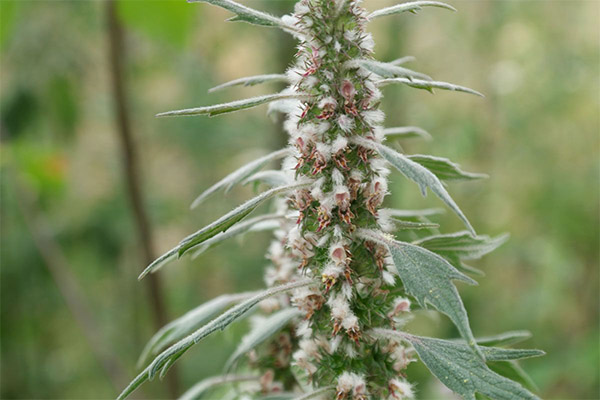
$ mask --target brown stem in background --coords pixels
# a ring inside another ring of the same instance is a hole
[[[124,60],[125,56],[124,41],[124,30],[118,18],[115,0],[106,0],[106,14],[108,27],[110,72],[113,88],[114,104],[117,121],[117,130],[121,144],[127,188],[135,221],[135,225],[144,254],[144,265],[147,265],[155,259],[155,249],[149,220],[142,197],[140,176],[137,161],[136,150],[132,134],[125,92]],[[146,278],[149,286],[149,294],[155,325],[157,330],[166,324],[167,320],[161,284],[158,275],[151,274]],[[172,368],[166,378],[170,397],[176,398],[179,394],[177,373],[176,369]]]
[[[84,291],[76,279],[60,246],[57,242],[52,232],[51,226],[37,204],[36,197],[30,188],[16,177],[14,186],[18,205],[24,218],[25,223],[42,258],[68,308],[73,315],[76,323],[81,329],[90,347],[91,351],[99,362],[113,385],[118,394],[127,383],[125,370],[110,343],[102,338],[100,326],[94,318],[94,313],[88,302]]]

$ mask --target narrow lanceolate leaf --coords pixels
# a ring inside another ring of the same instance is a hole
[[[456,180],[472,180],[488,178],[488,175],[479,173],[473,173],[462,171],[459,165],[446,158],[437,157],[428,155],[411,155],[407,157],[420,164],[435,174],[439,179],[447,181]]]
[[[435,223],[425,222],[417,222],[402,220],[394,219],[394,226],[398,229],[424,229],[439,228],[439,224]]]
[[[396,336],[411,343],[422,361],[435,376],[450,389],[467,400],[475,400],[475,394],[479,393],[496,400],[511,400],[518,399],[535,400],[539,398],[517,383],[494,372],[464,344],[445,340],[416,336],[397,331],[377,329],[375,333],[379,337],[390,336]]]
[[[413,56],[404,56],[389,62],[389,64],[394,65],[401,65],[406,63],[415,61],[417,59]]]
[[[295,317],[296,317],[302,314],[297,308],[287,308],[272,314],[259,324],[244,337],[238,347],[229,359],[226,364],[225,370],[228,371],[240,358],[271,337],[280,330]]]
[[[406,127],[398,127],[386,128],[382,131],[387,138],[395,139],[397,138],[401,139],[416,138],[421,138],[427,140],[431,140],[432,138],[430,134],[426,131],[418,127],[408,126]]]
[[[287,76],[284,74],[264,74],[266,75],[261,75],[239,78],[219,85],[212,88],[207,91],[209,92],[213,92],[227,88],[237,86],[252,86],[264,83],[271,82],[287,82]]]
[[[539,389],[535,383],[529,375],[522,368],[517,361],[509,361],[507,362],[494,362],[488,363],[488,367],[493,371],[507,378],[520,383],[527,388],[535,392],[539,391]]]
[[[532,337],[531,332],[523,330],[519,331],[511,331],[496,335],[490,336],[480,337],[476,338],[477,344],[485,346],[502,346],[515,344],[524,341]]]
[[[218,6],[236,14],[236,15],[227,21],[241,21],[256,25],[274,27],[281,27],[282,25],[280,18],[274,16],[264,12],[253,9],[230,0],[188,0],[189,3],[199,2],[203,2]]]
[[[157,114],[156,117],[175,116],[188,116],[203,115],[214,116],[222,114],[234,112],[255,107],[267,103],[278,100],[296,98],[302,98],[303,96],[296,94],[285,94],[279,93],[249,98],[216,105],[185,109],[166,112]]]
[[[427,307],[428,304],[449,317],[456,326],[462,336],[469,344],[475,352],[479,352],[469,324],[467,313],[460,296],[452,281],[459,280],[476,286],[475,281],[460,272],[440,256],[425,249],[411,244],[387,239],[386,242],[399,276],[407,293],[414,297],[422,307]]]
[[[285,172],[278,170],[266,170],[264,171],[260,171],[252,175],[242,182],[243,186],[249,183],[263,183],[268,185],[272,187],[289,184],[291,180]]]
[[[502,348],[492,347],[479,346],[483,353],[487,361],[509,361],[541,356],[545,355],[545,352],[540,350],[534,349],[506,349]]]
[[[426,189],[429,188],[451,209],[457,214],[471,233],[475,234],[474,229],[458,206],[450,196],[441,182],[433,173],[424,167],[392,149],[384,145],[371,142],[373,147],[378,151],[380,155],[396,168],[404,175],[419,185],[424,196],[426,195]]]
[[[478,235],[474,236],[469,232],[461,231],[455,233],[430,236],[417,240],[414,244],[421,246],[442,256],[451,259],[458,258],[464,260],[471,260],[478,259],[494,250],[507,241],[510,235],[505,234],[494,237],[490,237],[486,235]]]
[[[210,187],[197,197],[192,203],[191,208],[194,209],[210,196],[223,188],[226,192],[230,191],[232,187],[241,182],[255,173],[270,162],[284,157],[289,153],[289,149],[282,149],[277,151],[273,152],[244,165],[228,175],[224,178]]]
[[[216,331],[224,329],[233,322],[243,316],[261,301],[277,294],[282,293],[297,288],[309,285],[316,282],[310,279],[303,279],[301,280],[271,288],[262,292],[247,300],[233,307],[190,335],[181,340],[164,351],[155,358],[153,362],[140,373],[124,390],[119,396],[117,400],[121,400],[126,398],[142,384],[148,380],[152,380],[158,371],[162,369],[165,371],[176,360],[184,354],[188,349],[201,340]]]
[[[296,189],[310,185],[311,184],[305,182],[273,188],[250,200],[238,207],[211,224],[182,240],[179,250],[179,255],[183,255],[189,249],[209,239],[219,233],[225,231],[249,214],[261,204],[267,200],[279,195],[290,191]]]
[[[226,240],[243,234],[250,231],[255,231],[266,230],[266,228],[256,229],[254,228],[265,226],[260,224],[266,221],[272,221],[277,222],[280,220],[285,219],[285,215],[279,214],[266,214],[241,222],[225,232],[223,232],[209,239],[200,245],[195,247],[192,259],[196,258],[210,248],[213,247]],[[276,223],[272,229],[280,225]],[[272,224],[267,226],[272,227]]]
[[[295,397],[294,400],[304,400],[319,399],[323,398],[324,395],[335,391],[335,386],[327,386],[329,387],[320,388],[308,393]]]
[[[410,2],[403,3],[378,10],[375,11],[368,15],[367,19],[371,20],[379,17],[397,14],[405,12],[410,12],[415,13],[419,11],[424,7],[437,7],[447,9],[453,11],[457,10],[453,7],[444,3],[436,1],[416,1]]]
[[[249,293],[232,294],[222,295],[199,306],[191,310],[182,316],[172,321],[160,329],[148,342],[138,360],[138,365],[144,363],[150,355],[155,355],[161,350],[169,344],[179,340],[195,330],[200,326],[208,321],[226,308],[235,303],[249,298],[257,294],[256,292],[247,292]]]
[[[362,59],[357,61],[360,66],[373,73],[383,78],[389,78],[404,77],[409,79],[418,78],[428,80],[432,79],[428,75],[421,73],[389,63],[381,62],[373,60]]]
[[[217,376],[205,379],[197,383],[180,396],[178,400],[198,400],[208,391],[213,388],[224,384],[233,383],[253,381],[258,381],[260,377],[252,375],[225,375],[223,376]]]
[[[271,189],[239,206],[209,225],[190,235],[181,241],[178,245],[150,264],[140,275],[137,279],[141,279],[149,273],[154,272],[171,260],[186,253],[190,249],[202,243],[220,233],[225,231],[240,221],[253,211],[260,205],[269,199],[297,188],[310,185],[308,183],[297,183],[292,185],[282,186]]]
[[[423,89],[428,91],[432,93],[434,89],[440,89],[444,90],[462,92],[479,96],[484,97],[480,92],[474,90],[467,87],[457,85],[445,82],[437,81],[422,80],[418,79],[410,79],[401,77],[399,78],[388,78],[379,80],[377,83],[378,86],[384,86],[393,83],[401,83],[409,86],[414,88]]]
[[[406,210],[400,209],[381,209],[379,212],[391,217],[403,218],[420,217],[426,217],[434,215],[438,215],[443,214],[446,210],[439,208],[433,208],[429,209]]]

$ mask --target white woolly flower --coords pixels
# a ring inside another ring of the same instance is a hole
[[[332,97],[330,96],[322,98],[318,104],[318,107],[321,109],[332,108],[330,109],[335,109],[337,106],[337,101]]]
[[[296,335],[303,338],[309,338],[312,334],[313,330],[310,325],[310,321],[308,320],[302,320],[295,328]]]
[[[338,136],[332,143],[332,154],[336,154],[341,151],[346,149],[348,145],[348,141],[345,137],[341,136]]]
[[[310,8],[309,8],[307,3],[302,1],[297,1],[294,7],[294,13],[298,15],[303,15],[310,12]]]
[[[341,44],[337,41],[335,41],[334,46],[334,48],[336,52],[340,52],[341,50]]]
[[[342,321],[343,320],[354,315],[350,309],[350,304],[344,296],[336,294],[337,295],[332,294],[327,301],[327,305],[331,308],[331,314],[334,319]]]
[[[354,29],[350,30],[346,30],[344,33],[344,38],[349,42],[353,42],[356,40],[357,36],[357,31]]]
[[[399,297],[395,299],[393,304],[392,309],[388,315],[390,317],[392,317],[399,314],[400,313],[405,313],[410,311],[410,309],[411,303],[409,299],[403,297]]]
[[[389,398],[397,400],[412,399],[414,398],[414,393],[411,384],[403,380],[391,379],[388,384],[392,392],[392,396]]]
[[[344,114],[343,114],[338,117],[337,122],[341,130],[347,133],[350,133],[352,129],[353,129],[355,124],[354,119]]]
[[[364,111],[361,113],[366,123],[372,126],[373,125],[380,125],[378,124],[384,123],[383,122],[385,118],[385,114],[380,110],[367,110],[369,111]]]
[[[387,271],[384,270],[382,273],[382,277],[385,283],[389,285],[395,285],[395,276]]]
[[[344,178],[345,179],[343,175],[337,168],[333,168],[331,177],[333,182],[336,186],[342,186],[344,182]]]
[[[331,146],[321,142],[316,144],[316,149],[318,153],[322,155],[325,159],[327,162],[331,157]]]
[[[324,198],[325,196],[323,191],[323,187],[326,181],[325,177],[321,177],[314,182],[310,193],[313,198],[321,202]]]
[[[325,93],[329,93],[331,90],[330,86],[326,84],[322,84],[319,88],[321,91]],[[327,76],[327,72],[329,71],[325,71],[325,75]],[[333,77],[333,74],[332,75]]]
[[[329,248],[329,254],[330,258],[336,266],[342,265],[346,265],[348,262],[348,258],[346,252],[346,248],[343,242],[336,242]]]
[[[303,88],[310,89],[316,86],[316,85],[319,81],[316,77],[311,75],[311,76],[306,77],[303,82]]]
[[[301,81],[303,76],[304,71],[298,67],[290,67],[286,72],[286,76],[288,81],[293,85],[295,85]]]
[[[367,33],[363,35],[363,37],[360,46],[364,51],[368,52],[372,52],[374,49],[375,43],[371,33]]]
[[[330,81],[333,81],[335,76],[333,72],[328,70],[324,70],[323,73],[326,79]],[[329,92],[331,90],[325,90],[325,92]],[[327,88],[329,88],[328,85]]]

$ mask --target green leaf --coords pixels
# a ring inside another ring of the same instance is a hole
[[[295,317],[301,315],[301,312],[296,308],[288,308],[279,311],[271,315],[261,322],[244,337],[238,347],[226,363],[225,370],[229,371],[239,358],[243,356],[262,343],[271,337],[280,330]]]
[[[154,40],[158,40],[181,47],[184,46],[194,25],[196,15],[185,2],[179,1],[156,1],[144,2],[125,0],[119,0],[117,3],[117,10],[120,18],[126,26],[142,33]]]
[[[212,88],[208,90],[209,93],[235,86],[243,85],[244,86],[252,86],[268,82],[287,82],[288,80],[286,74],[266,74],[255,76],[245,77],[233,80],[219,85]]]
[[[413,56],[404,56],[389,62],[389,64],[394,65],[400,65],[404,64],[408,62],[412,62],[416,60],[417,59]]]
[[[416,79],[400,78],[388,78],[377,81],[377,86],[384,86],[391,83],[401,83],[409,86],[414,88],[423,89],[433,93],[433,89],[439,89],[451,91],[455,91],[462,92],[479,96],[484,97],[481,93],[469,88],[445,82],[437,81],[432,81]]]
[[[375,11],[368,15],[367,19],[371,20],[379,17],[397,14],[404,12],[410,12],[415,13],[421,10],[422,8],[427,6],[436,7],[447,9],[453,11],[457,10],[453,7],[444,3],[436,1],[415,1],[413,2],[409,2],[403,3],[378,10]]]
[[[255,231],[271,229],[275,229],[279,226],[279,222],[274,225],[267,225],[261,224],[267,221],[272,221],[277,222],[282,219],[285,219],[285,215],[279,214],[268,214],[256,217],[240,223],[225,232],[220,233],[201,244],[193,249],[192,259],[196,258],[207,250],[228,239],[245,233],[249,231]]]
[[[184,116],[207,115],[211,117],[222,114],[234,112],[255,107],[263,104],[282,99],[303,98],[304,96],[296,94],[286,94],[278,93],[250,98],[217,105],[171,111],[157,114],[156,117],[173,116]]]
[[[475,339],[479,345],[490,346],[501,346],[515,344],[531,338],[531,334],[529,331],[522,330],[518,331],[511,331],[496,335],[491,336],[479,337]]]
[[[400,127],[386,128],[382,131],[387,138],[397,139],[396,138],[402,139],[415,138],[421,138],[427,140],[431,140],[432,138],[430,134],[426,131],[418,127],[408,126],[406,127]]]
[[[509,235],[505,234],[494,237],[490,237],[486,235],[478,235],[474,236],[466,230],[454,233],[437,235],[426,237],[414,242],[414,244],[423,247],[444,257],[452,259],[457,258],[464,260],[471,260],[478,259],[496,249],[508,240]]]
[[[537,397],[519,384],[492,371],[482,360],[475,356],[469,347],[463,343],[457,343],[452,341],[416,336],[397,331],[378,329],[376,334],[382,337],[386,335],[397,336],[411,343],[422,361],[433,374],[447,387],[467,400],[474,400],[476,392],[497,400],[507,400],[522,399],[537,400]]]
[[[253,9],[230,0],[188,0],[189,3],[202,2],[211,4],[223,8],[236,14],[237,15],[227,20],[230,21],[241,21],[256,25],[274,27],[282,27],[283,25],[281,19],[267,13]]]
[[[479,346],[483,353],[487,361],[506,361],[517,360],[526,358],[537,357],[545,355],[545,352],[535,349],[508,349],[492,347]]]
[[[384,212],[387,216],[402,218],[421,217],[425,217],[435,215],[443,214],[446,210],[439,208],[433,208],[429,209],[412,210],[390,209],[383,209],[379,212]]]
[[[309,285],[316,282],[310,279],[303,279],[301,280],[271,288],[262,292],[247,300],[233,307],[190,335],[171,346],[158,355],[151,364],[142,371],[123,391],[116,400],[121,400],[126,398],[142,384],[148,380],[152,380],[158,371],[162,368],[164,373],[173,363],[191,347],[204,338],[216,331],[225,329],[231,323],[243,316],[261,301],[277,294],[301,287]]]
[[[439,228],[439,224],[435,223],[423,222],[417,222],[402,220],[394,219],[394,226],[398,229],[422,229]]]
[[[196,400],[201,398],[206,392],[214,387],[230,383],[253,381],[257,381],[261,378],[259,376],[245,375],[225,375],[223,376],[217,376],[205,379],[199,382],[194,385],[178,398],[178,400]]]
[[[319,398],[323,395],[327,393],[334,392],[336,388],[334,387],[336,386],[329,386],[327,387],[321,388],[314,390],[314,391],[294,398],[294,400],[307,400]]]
[[[225,231],[243,219],[265,201],[279,195],[300,187],[308,186],[311,183],[297,183],[292,185],[282,186],[271,189],[248,201],[226,214],[214,222],[185,238],[175,247],[148,265],[138,278],[140,280],[145,277],[148,273],[155,272],[168,262],[183,255],[190,249],[202,243],[221,232]]]
[[[358,65],[371,72],[383,78],[389,78],[404,77],[412,80],[412,78],[418,78],[428,80],[432,79],[428,75],[410,70],[393,64],[372,60],[362,59],[357,61]]]
[[[289,149],[282,149],[277,151],[273,152],[244,165],[228,175],[224,178],[210,187],[198,196],[192,203],[190,208],[194,209],[213,194],[222,189],[224,189],[226,194],[231,188],[258,171],[270,162],[284,157],[289,153]]]
[[[459,165],[450,161],[449,159],[427,155],[410,155],[408,158],[420,164],[435,174],[439,179],[447,181],[452,180],[473,180],[487,178],[489,177],[485,174],[465,172],[461,170]]]
[[[506,362],[492,362],[488,363],[489,368],[493,371],[505,377],[520,383],[527,388],[533,391],[539,391],[538,387],[529,375],[522,368],[517,361],[510,361]]]
[[[142,352],[138,360],[138,366],[141,366],[151,355],[155,355],[170,343],[174,342],[183,338],[226,308],[235,303],[256,295],[256,291],[238,294],[228,295],[222,295],[199,306],[191,310],[182,316],[172,321],[160,329],[149,341]]]
[[[473,285],[478,283],[460,272],[440,256],[416,245],[393,240],[380,236],[379,238],[375,237],[375,240],[383,241],[388,247],[399,276],[407,293],[415,298],[420,305],[425,308],[429,304],[450,318],[462,336],[476,353],[483,357],[477,346],[469,324],[468,317],[461,298],[452,281],[457,280]],[[369,232],[367,236],[374,234]]]
[[[475,235],[475,231],[461,210],[450,196],[441,182],[433,173],[424,167],[405,156],[386,146],[375,142],[370,142],[384,159],[386,160],[408,178],[412,180],[420,186],[423,196],[426,196],[426,189],[429,188],[451,209],[456,213],[470,231]]]
[[[267,170],[263,171],[260,171],[249,177],[241,183],[244,185],[251,183],[264,183],[272,187],[288,184],[290,183],[290,180],[286,174],[286,173],[280,170]]]

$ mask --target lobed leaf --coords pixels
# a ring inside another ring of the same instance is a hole
[[[255,107],[267,103],[279,100],[288,99],[295,99],[304,98],[305,96],[297,94],[286,94],[279,93],[254,97],[216,105],[185,109],[160,113],[156,115],[157,117],[174,116],[184,116],[207,115],[211,117],[222,114],[234,112]]]
[[[287,82],[288,80],[286,74],[263,74],[265,75],[260,75],[240,78],[221,84],[210,89],[207,91],[210,93],[227,88],[240,85],[245,86],[252,86],[268,82]]]
[[[225,368],[226,371],[230,370],[238,359],[271,337],[281,329],[295,317],[301,315],[301,312],[296,308],[288,308],[279,311],[271,315],[259,324],[247,334],[227,362]]]
[[[249,200],[223,216],[214,222],[185,238],[175,247],[150,264],[140,275],[137,279],[142,279],[149,273],[156,271],[168,262],[184,254],[190,249],[202,243],[220,233],[225,231],[240,221],[253,211],[264,202],[269,199],[297,188],[309,185],[311,183],[298,183],[294,184],[273,188]]]
[[[421,128],[412,126],[405,127],[400,127],[386,128],[382,131],[387,138],[398,138],[402,139],[409,138],[421,138],[427,140],[431,140],[432,138],[430,134],[426,131]]]
[[[452,180],[472,180],[488,178],[488,175],[479,173],[473,173],[462,171],[459,165],[446,158],[437,157],[428,155],[410,155],[408,158],[418,163],[426,168],[436,175],[439,179],[447,181]]]
[[[148,380],[152,380],[158,371],[162,369],[162,376],[169,367],[191,347],[204,338],[218,330],[223,330],[230,324],[244,315],[261,301],[272,296],[297,288],[310,285],[316,281],[309,279],[303,279],[298,281],[271,288],[262,292],[247,300],[233,307],[222,314],[190,335],[171,346],[158,355],[151,364],[142,371],[123,391],[116,400],[121,400],[126,398],[142,384]]]
[[[418,78],[428,80],[432,79],[428,75],[407,69],[394,64],[365,59],[357,60],[357,62],[360,66],[373,73],[383,78],[388,78],[405,77],[412,80],[412,78]]]
[[[220,312],[234,303],[256,295],[256,291],[247,293],[222,295],[211,300],[189,311],[182,316],[172,321],[160,329],[149,341],[143,350],[138,360],[138,366],[145,362],[151,355],[155,355],[168,344],[179,340],[187,335],[212,318]]]
[[[383,242],[388,248],[399,276],[407,293],[415,298],[422,307],[426,308],[428,304],[449,317],[455,325],[462,336],[476,353],[482,358],[484,358],[477,346],[469,324],[468,317],[461,298],[452,281],[459,280],[476,286],[475,281],[460,272],[440,256],[416,245],[393,240],[369,231],[366,236]]]
[[[475,394],[479,393],[497,400],[505,400],[522,399],[537,400],[537,397],[519,384],[492,371],[482,360],[475,356],[468,345],[451,341],[417,336],[393,330],[377,329],[375,334],[379,336],[395,336],[410,342],[425,365],[444,385],[467,400],[475,400]],[[483,351],[488,353],[507,349],[487,349],[482,347]],[[536,356],[544,353],[536,350]]]
[[[443,8],[452,11],[456,11],[456,9],[448,4],[436,1],[415,1],[413,2],[409,2],[403,3],[378,10],[375,11],[368,15],[367,19],[371,20],[379,17],[397,14],[404,12],[410,12],[415,13],[419,11],[426,6]]]
[[[422,193],[425,197],[427,188],[429,188],[451,209],[456,213],[473,235],[475,235],[475,231],[462,211],[450,196],[441,182],[433,173],[424,167],[405,156],[386,146],[375,142],[371,142],[373,147],[377,150],[380,155],[397,169],[404,175],[419,185]]]
[[[223,376],[217,376],[205,379],[197,383],[180,396],[178,400],[196,400],[201,398],[203,394],[214,387],[225,384],[230,383],[253,381],[258,381],[261,377],[250,375],[227,375]]]
[[[241,21],[256,25],[272,27],[282,27],[282,23],[281,19],[270,14],[247,7],[231,0],[188,0],[189,3],[200,2],[208,3],[223,8],[236,14],[236,15],[227,21]]]
[[[441,89],[445,90],[462,92],[476,95],[484,98],[484,95],[479,92],[464,86],[457,85],[445,82],[403,78],[401,77],[399,78],[388,78],[379,80],[377,83],[378,86],[384,86],[391,83],[401,83],[409,86],[414,88],[423,89],[433,93],[433,89]]]
[[[289,153],[289,149],[281,149],[254,160],[244,165],[228,175],[224,178],[210,187],[198,196],[192,203],[190,208],[194,209],[210,196],[223,188],[226,193],[230,191],[232,187],[241,182],[255,173],[270,162],[284,157]]]

